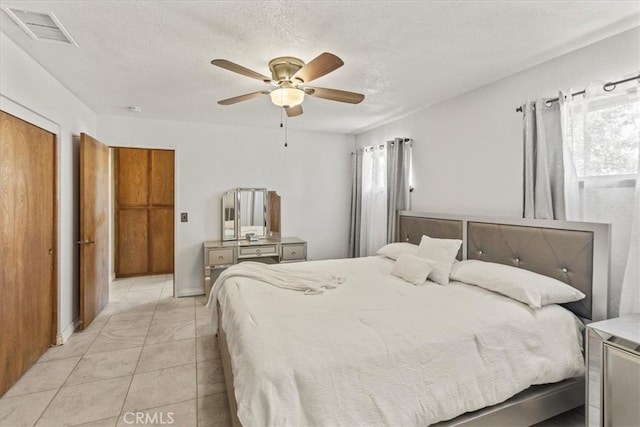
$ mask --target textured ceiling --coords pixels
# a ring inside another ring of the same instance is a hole
[[[279,126],[280,110],[265,96],[230,106],[220,106],[215,101],[269,87],[261,82],[209,65],[212,58],[224,58],[269,76],[268,61],[277,56],[295,56],[307,62],[324,51],[339,55],[346,65],[312,83],[317,86],[365,93],[366,98],[359,106],[306,97],[303,105],[306,114],[289,120],[289,128],[354,134],[475,88],[640,24],[640,1],[555,2],[551,1],[230,1],[0,1],[1,7],[14,7],[41,12],[54,12],[78,43],[79,47],[31,40],[5,13],[1,13],[0,29],[99,114],[130,115],[127,106],[142,106],[142,117],[251,126]]]

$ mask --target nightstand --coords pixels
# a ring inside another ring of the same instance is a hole
[[[640,315],[631,315],[597,322],[587,325],[587,343],[586,347],[587,357],[587,404],[586,413],[588,426],[636,426],[640,420],[640,333]]]

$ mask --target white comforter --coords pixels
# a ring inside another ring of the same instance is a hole
[[[525,305],[477,287],[454,282],[444,287],[430,282],[425,286],[417,287],[389,274],[394,261],[379,256],[347,260],[320,261],[289,265],[293,269],[311,269],[336,271],[346,276],[346,283],[321,295],[308,295],[274,287],[254,280],[235,277],[227,280],[219,295],[223,315],[222,325],[226,333],[232,362],[239,419],[244,426],[396,426],[427,425],[503,401],[534,384],[550,383],[583,374],[584,366],[581,350],[581,323],[568,311],[554,304],[535,311]]]

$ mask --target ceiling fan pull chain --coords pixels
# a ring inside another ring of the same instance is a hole
[[[288,116],[285,116],[285,134],[284,132],[285,137],[285,141],[284,146],[287,147],[288,147],[288,140],[287,142],[288,136]]]

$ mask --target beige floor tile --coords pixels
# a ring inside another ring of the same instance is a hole
[[[198,363],[197,366],[197,381],[198,389],[197,387],[198,397],[204,397],[213,394],[224,392],[226,389],[221,359],[211,360]]]
[[[162,274],[162,275],[143,276],[139,276],[136,281],[132,286],[134,288],[141,288],[148,287],[154,285],[158,285],[162,286],[167,279],[167,275]]]
[[[98,313],[97,317],[110,316],[114,314],[118,311],[120,304],[119,302],[110,302],[104,307],[100,313]]]
[[[113,292],[115,292],[128,291],[129,289],[135,281],[133,277],[128,279],[118,279],[115,281],[110,283],[109,293],[110,297]]]
[[[179,322],[186,322],[195,320],[195,310],[193,306],[189,307],[185,307],[166,310],[156,310],[152,321],[152,325],[162,324],[163,325],[170,325]]]
[[[116,303],[125,300],[128,292],[128,288],[122,288],[124,289],[120,289],[110,290],[109,297],[109,302],[112,303]]]
[[[172,284],[170,285],[165,284],[161,293],[161,298],[168,297],[173,297],[174,295],[174,289]]]
[[[83,330],[78,330],[73,334],[91,335],[91,334],[95,335],[101,331],[109,320],[110,316],[101,316],[93,319],[93,321]]]
[[[136,289],[134,285],[128,292],[126,296],[126,300],[151,301],[157,301],[159,298],[162,291],[162,286],[156,286],[153,288],[146,288]]]
[[[133,375],[135,370],[142,347],[85,355],[78,364],[67,380],[66,385],[79,384],[99,380]]]
[[[157,304],[156,302],[128,300],[125,300],[121,302],[120,301],[118,309],[114,315],[122,316],[123,315],[136,315],[134,314],[143,315],[153,315],[156,309]]]
[[[145,426],[163,426],[172,425],[182,427],[197,427],[197,400],[193,399],[186,401],[162,406],[141,411],[131,412],[124,412],[121,416],[118,422],[118,427],[124,427],[136,424],[131,421],[138,420],[138,425],[142,424]]]
[[[93,343],[88,349],[87,354],[99,353],[138,347],[143,346],[148,329],[148,327],[142,327],[140,328],[125,329],[109,331],[103,331],[98,335]]]
[[[211,335],[209,336],[204,336],[196,338],[196,352],[197,362],[215,359],[219,359],[221,357],[218,342],[218,337]]]
[[[121,314],[117,313],[110,317],[103,329],[103,331],[110,331],[122,329],[129,329],[134,328],[147,327],[150,325],[153,314],[144,312],[146,313],[125,313]]]
[[[77,356],[82,356],[93,342],[97,335],[95,334],[90,334],[74,333],[63,345],[52,347],[44,353],[37,362],[42,362],[67,358]]]
[[[219,393],[198,399],[198,427],[231,427],[231,419],[227,393]]]
[[[195,351],[195,339],[183,340],[151,345],[146,345],[143,349],[137,366],[136,373],[147,372],[172,367],[188,364],[196,362]]]
[[[118,422],[118,417],[111,417],[111,418],[85,423],[79,424],[77,424],[73,427],[115,427],[117,422]]]
[[[51,401],[57,392],[57,389],[33,393],[20,396],[5,398],[0,399],[0,426],[12,427],[33,426]]]
[[[148,345],[193,338],[195,338],[195,321],[191,320],[192,321],[181,322],[177,322],[173,324],[152,324],[149,330],[145,344]]]
[[[135,284],[130,287],[129,292],[133,292],[154,291],[159,291],[155,294],[158,296],[164,287],[164,281],[160,281],[156,282],[152,282],[150,283],[142,282]]]
[[[111,379],[76,385],[62,387],[42,416],[36,427],[52,426],[57,427],[63,425],[75,425],[100,420],[119,415],[131,381],[131,376]]]
[[[164,296],[159,299],[157,307],[158,310],[168,310],[177,308],[194,307],[194,297],[189,297],[175,298],[172,296]]]
[[[69,358],[38,363],[34,364],[20,379],[13,387],[5,393],[4,397],[9,397],[47,390],[60,388],[80,359],[80,357]]]
[[[198,337],[215,335],[213,330],[212,329],[210,319],[197,319],[196,322],[196,336]]]
[[[196,307],[196,319],[207,319],[207,320],[211,319],[212,314],[212,310],[208,308],[204,305],[196,304],[195,309]]]
[[[123,411],[140,411],[161,406],[196,398],[196,365],[194,364],[186,365],[144,373],[137,373],[134,377],[124,406]]]

